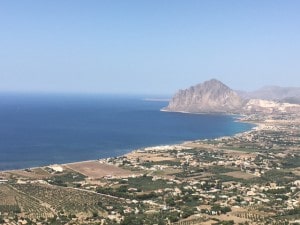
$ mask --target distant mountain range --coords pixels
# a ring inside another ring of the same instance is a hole
[[[195,113],[252,113],[259,112],[268,113],[279,112],[281,113],[299,111],[300,109],[300,88],[287,88],[272,86],[263,88],[253,92],[234,91],[221,82],[215,79],[212,79],[183,90],[179,90],[170,101],[167,107],[163,108],[164,111],[184,112]]]
[[[252,92],[237,91],[238,94],[245,99],[258,99],[271,100],[283,102],[294,103],[300,104],[300,88],[298,87],[287,87],[271,86],[267,86]]]

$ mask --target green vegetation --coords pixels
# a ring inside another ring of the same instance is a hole
[[[233,167],[217,166],[217,165],[215,166],[210,166],[207,170],[207,172],[210,172],[214,174],[218,174],[230,172],[237,171],[241,170],[239,168]]]
[[[298,155],[293,156],[295,157],[290,156],[284,159],[282,163],[285,169],[286,168],[293,168],[300,167],[300,156]]]
[[[141,177],[132,178],[128,178],[128,188],[135,188],[144,192],[171,187],[173,186],[168,184],[167,183],[165,180],[160,179],[154,180],[152,176],[139,176]]]
[[[56,175],[46,180],[51,184],[65,187],[69,186],[73,186],[74,182],[76,182],[83,181],[85,178],[85,176],[79,173],[73,172],[64,172],[64,173]]]
[[[167,160],[163,160],[165,161],[160,161],[154,162],[150,161],[144,162],[141,164],[143,166],[149,168],[153,167],[155,165],[160,165],[171,166],[171,167],[175,166],[179,166],[181,165],[180,161],[175,161]]]
[[[221,214],[225,214],[231,211],[231,208],[227,206],[225,206],[223,207],[218,204],[214,204],[213,206],[212,204],[211,211],[213,211],[217,212]]]

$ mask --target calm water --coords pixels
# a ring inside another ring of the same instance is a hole
[[[234,122],[234,117],[221,115],[197,115],[162,112],[158,111],[168,103],[164,102],[156,102],[144,101],[136,97],[88,96],[56,96],[44,95],[40,96],[28,95],[2,95],[0,97],[0,170],[30,167],[57,163],[61,163],[109,157],[118,156],[137,148],[155,145],[177,143],[187,140],[216,137],[233,134],[250,129],[252,125]]]

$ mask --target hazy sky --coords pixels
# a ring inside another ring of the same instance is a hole
[[[187,87],[211,78],[219,79],[234,89],[253,90],[265,85],[300,86],[300,1],[278,0],[237,0],[233,1],[227,0],[177,0],[135,0],[50,0],[46,1],[12,0],[1,0],[0,5],[0,91],[51,92],[89,92],[112,93],[139,93],[172,94],[178,89]]]

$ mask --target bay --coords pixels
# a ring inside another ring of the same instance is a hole
[[[83,95],[58,95],[0,94],[0,170],[16,169],[47,165],[55,163],[63,163],[119,156],[138,148],[160,145],[180,143],[184,141],[232,135],[251,129],[254,125],[236,122],[235,117],[227,115],[205,114],[190,114],[163,112],[160,111],[168,102],[150,101],[143,100],[144,96]]]

